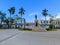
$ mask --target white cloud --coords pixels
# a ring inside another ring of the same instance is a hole
[[[60,13],[56,13],[58,14],[54,14],[54,19],[56,19],[60,18]],[[49,20],[50,18],[51,17],[47,16],[46,19]]]
[[[60,18],[60,13],[56,13],[58,14],[54,14],[54,19],[56,19]],[[48,16],[47,15],[46,20],[49,20],[51,18]],[[41,18],[44,19],[46,18]]]
[[[48,16],[47,15],[46,20],[49,20],[51,18]],[[44,20],[45,20],[45,17],[40,18]]]
[[[28,15],[30,16],[34,16],[35,14],[39,15],[39,13],[38,12],[34,12]]]
[[[57,14],[56,18],[60,18],[60,13],[57,13]]]
[[[54,19],[60,18],[60,13],[54,14],[55,18],[54,16]],[[28,15],[30,16],[34,16],[35,14],[40,15],[40,13],[38,12],[34,12]],[[48,16],[47,15],[46,20],[49,20],[51,18]],[[45,17],[40,18],[42,17],[39,18],[45,20]]]

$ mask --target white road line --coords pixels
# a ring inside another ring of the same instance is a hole
[[[23,32],[19,32],[15,34],[6,38],[2,40],[0,40],[0,44],[1,43],[5,41],[14,37],[18,35],[20,33],[23,34],[22,33],[25,33]]]

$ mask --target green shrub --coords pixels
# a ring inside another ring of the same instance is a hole
[[[50,29],[54,29],[54,25],[52,24],[50,24],[49,27]]]
[[[48,31],[51,29],[47,28],[45,29]]]
[[[46,28],[47,31],[56,31],[56,29]]]
[[[24,30],[31,31],[33,29],[27,28],[19,28],[19,30]]]

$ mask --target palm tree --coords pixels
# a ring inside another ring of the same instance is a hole
[[[24,19],[24,28],[25,30],[26,21],[24,17],[23,21]]]
[[[47,13],[48,11],[49,10],[45,9],[43,10],[42,11],[43,16],[45,16],[45,23],[46,21],[46,16],[49,14]]]
[[[54,15],[49,14],[50,19],[50,23],[52,23],[54,18],[56,18],[57,15],[52,16]]]
[[[9,20],[7,18],[3,21],[8,25],[9,24]]]
[[[12,14],[13,15],[15,12],[15,7],[12,7],[9,9],[8,10],[10,14],[10,19]]]
[[[2,13],[1,20],[1,22],[4,22],[6,18],[6,14],[4,13]]]
[[[1,23],[2,25],[2,21],[3,23],[6,18],[6,14],[0,11],[0,15]]]
[[[50,13],[49,15],[50,19],[50,23],[49,28],[52,29],[54,28],[54,24],[53,21],[54,15],[53,17]]]
[[[17,20],[21,20],[21,16],[20,18],[18,15],[17,13],[15,16],[15,28],[17,28]],[[18,26],[19,28],[19,25]]]
[[[19,14],[14,15],[17,17],[14,19],[18,20],[22,18],[17,15]]]
[[[2,15],[2,11],[0,11],[0,20]],[[1,19],[0,21],[1,21],[1,25],[2,24],[2,20]]]
[[[11,29],[11,14],[12,16],[15,12],[15,7],[12,7],[9,9],[8,10],[10,14],[10,18],[9,21],[10,27]]]
[[[22,15],[23,15],[25,11],[24,8],[20,8],[19,10],[19,14],[21,14],[21,28],[22,26]]]
[[[2,28],[2,22],[4,22],[6,17],[6,14],[1,11],[0,12],[0,22],[1,20],[0,28]]]
[[[50,26],[48,26],[54,29],[55,23],[54,25],[53,19],[54,21],[54,17],[55,19],[57,15],[54,15],[54,16],[50,14],[49,13],[50,21]]]

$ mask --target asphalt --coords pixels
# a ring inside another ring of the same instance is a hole
[[[60,45],[60,30],[56,31],[44,32],[37,32],[23,31],[19,31],[14,29],[12,30],[0,30],[0,45]]]

